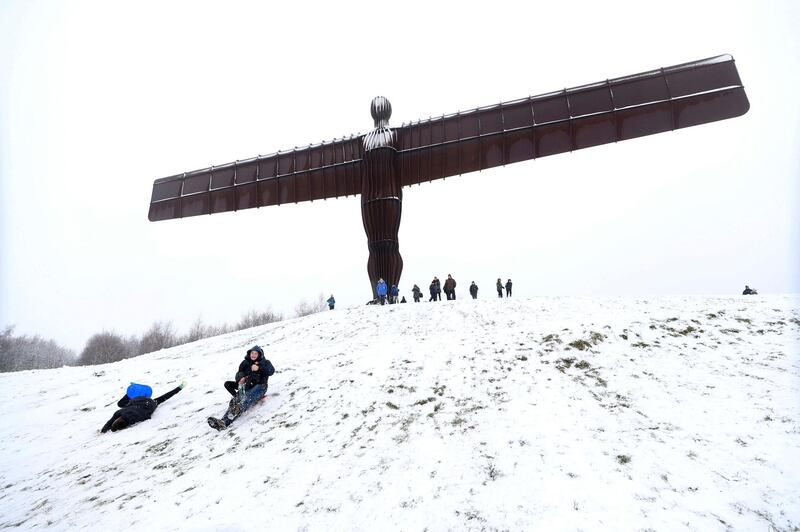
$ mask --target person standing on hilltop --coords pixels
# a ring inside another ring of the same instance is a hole
[[[398,303],[399,290],[397,286],[393,284],[391,290],[391,295],[390,304],[394,304]]]
[[[448,300],[456,300],[455,287],[456,289],[456,282],[449,273],[444,285],[444,290]]]
[[[128,386],[125,396],[116,404],[120,407],[101,429],[102,434],[110,430],[114,432],[124,429],[136,423],[150,419],[157,407],[175,395],[187,385],[184,380],[178,387],[155,399],[151,399],[152,388],[147,385],[132,383]]]
[[[417,303],[420,301],[421,297],[421,291],[417,284],[414,284],[412,289],[413,299],[414,297],[414,302]]]
[[[385,281],[380,277],[376,285],[376,292],[380,301],[380,305],[384,305],[385,303],[387,292],[387,286]]]
[[[329,310],[334,310],[335,300],[333,295],[331,295],[329,299],[328,297],[327,303],[329,306]]]
[[[503,297],[503,285],[501,279],[502,278],[498,278],[496,283],[496,287],[498,295],[498,299]]]
[[[508,279],[505,285],[506,293],[506,297],[511,297],[512,291],[512,283],[511,279]]]
[[[476,285],[474,281],[472,281],[472,282],[469,289],[471,295],[473,299],[477,299],[478,290],[478,286]]]

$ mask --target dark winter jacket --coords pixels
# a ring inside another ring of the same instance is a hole
[[[267,385],[268,377],[274,374],[275,370],[270,361],[265,358],[263,351],[259,346],[248,349],[244,359],[240,364],[234,380],[238,383],[239,379],[246,378],[245,389],[246,391],[259,384]],[[256,351],[260,354],[256,361],[251,361],[249,353],[252,351]],[[255,364],[258,369],[254,371],[251,367]]]
[[[437,278],[434,282],[435,288],[435,290],[437,294],[441,293],[441,284],[439,280]]]
[[[155,399],[144,396],[139,396],[132,399],[126,394],[119,400],[117,404],[120,408],[106,423],[100,431],[107,432],[117,418],[123,418],[129,426],[130,425],[150,419],[157,407],[180,391],[181,387],[176,388]]]
[[[472,296],[476,296],[478,292],[478,286],[473,282],[470,286],[470,293]]]
[[[445,292],[449,292],[447,291],[453,292],[456,287],[456,281],[451,277],[447,277],[449,278],[445,280],[444,287]]]
[[[506,290],[507,291],[511,291],[512,287],[512,283],[510,279],[506,282],[505,286]]]
[[[391,294],[394,298],[395,297],[399,295],[399,289],[396,287],[398,286],[393,285],[391,290]]]
[[[421,297],[421,291],[419,287],[415,284],[412,289],[412,293],[415,295],[413,296],[417,298]]]

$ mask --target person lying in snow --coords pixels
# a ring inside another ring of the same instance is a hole
[[[109,430],[113,432],[124,429],[136,423],[150,419],[152,415],[158,406],[169,399],[186,386],[186,382],[184,380],[178,387],[155,399],[151,399],[152,388],[147,385],[132,383],[128,386],[125,396],[116,404],[120,407],[101,429],[102,434]]]
[[[234,381],[226,381],[224,385],[226,389],[233,397],[230,402],[227,410],[220,420],[210,416],[207,421],[211,427],[220,430],[229,426],[240,414],[248,409],[257,401],[265,396],[268,386],[268,377],[274,374],[275,370],[271,362],[265,358],[262,348],[256,345],[249,349],[244,359],[240,364]]]

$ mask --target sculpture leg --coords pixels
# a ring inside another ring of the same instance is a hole
[[[399,250],[398,234],[401,211],[401,201],[396,198],[386,198],[368,202],[362,206],[362,216],[368,241],[369,256],[367,266],[373,297],[377,297],[375,290],[378,279],[383,278],[389,288],[394,284],[398,284],[402,273],[403,263]]]
[[[402,201],[402,190],[395,170],[396,150],[390,147],[379,147],[365,152],[363,164],[361,204],[362,219],[368,242],[369,256],[367,266],[373,298],[377,297],[376,290],[377,281],[381,278],[386,282],[388,289],[394,284],[399,285],[403,264],[399,251],[398,233],[401,219]]]

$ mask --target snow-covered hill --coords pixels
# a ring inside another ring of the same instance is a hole
[[[106,365],[0,374],[0,528],[190,530],[646,530],[797,530],[800,525],[800,306],[795,296],[753,297],[568,298],[494,299],[343,309],[242,331]],[[261,344],[278,371],[270,380],[269,397],[222,433],[209,429],[205,417],[222,413],[229,397],[221,382],[231,378],[249,345]],[[117,433],[98,433],[130,380],[149,383],[159,395],[186,378],[189,386],[160,407],[151,420]]]

